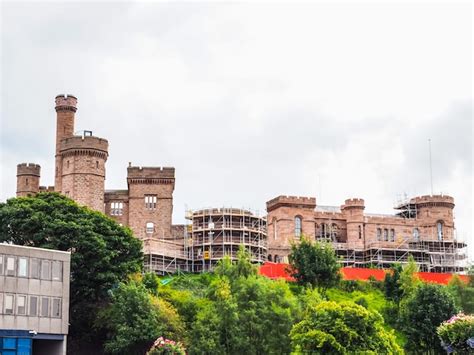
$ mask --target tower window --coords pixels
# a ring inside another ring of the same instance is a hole
[[[29,181],[27,177],[26,180],[26,185],[29,185]]]
[[[295,235],[296,237],[300,237],[301,236],[302,228],[302,222],[301,217],[297,216],[296,218],[295,216]]]
[[[114,216],[119,216],[123,215],[123,202],[112,202],[111,205],[111,210],[110,214]]]
[[[152,222],[147,222],[146,225],[146,233],[149,234],[150,234],[154,232],[154,223]]]
[[[273,217],[272,221],[273,227],[273,232],[274,240],[278,239],[277,238],[277,221],[276,217]]]
[[[155,195],[145,195],[145,208],[149,210],[155,210],[156,208],[157,200],[157,196]]]
[[[359,239],[362,239],[362,229],[360,225],[358,227],[358,231]]]
[[[381,241],[382,239],[382,230],[381,228],[377,228],[377,241]]]
[[[69,170],[70,162],[68,159],[66,166],[67,164],[67,167]]]
[[[388,229],[384,229],[384,241],[388,241]]]
[[[391,229],[390,232],[390,242],[394,242],[395,240],[395,233],[394,229]]]
[[[99,167],[99,161],[96,161],[96,169],[100,168]]]
[[[438,223],[437,221],[437,233],[438,239],[439,241],[443,240],[443,224],[440,220]]]
[[[413,237],[414,241],[418,242],[420,238],[419,237],[419,230],[418,228],[414,228],[413,231]]]

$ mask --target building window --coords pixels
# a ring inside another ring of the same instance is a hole
[[[68,159],[67,164],[67,169],[69,169],[70,163]]]
[[[51,265],[49,260],[42,260],[41,263],[41,279],[50,280],[51,278],[50,273],[51,269]]]
[[[100,168],[99,167],[99,161],[96,161],[96,169]]]
[[[34,258],[33,258],[31,259],[30,260],[30,277],[32,278],[39,279],[40,275],[40,264],[38,259]]]
[[[18,295],[17,298],[16,307],[17,305],[17,310],[16,314],[19,315],[25,315],[26,313],[26,296],[22,295]]]
[[[359,240],[360,239],[362,239],[362,228],[359,224],[358,229]]]
[[[302,224],[301,217],[297,216],[296,218],[295,216],[295,235],[296,237],[300,237],[301,236],[302,228]]]
[[[111,215],[117,216],[121,216],[123,213],[123,202],[112,202],[111,205]]]
[[[391,229],[390,232],[390,242],[394,242],[395,240],[395,233],[394,229]]]
[[[4,258],[3,255],[0,255],[0,275],[3,275],[3,262]]]
[[[52,264],[52,280],[55,281],[61,281],[62,277],[62,262],[58,261],[53,261]]]
[[[6,259],[6,268],[5,275],[8,276],[15,276],[15,258],[11,256],[7,256]]]
[[[27,277],[28,275],[28,259],[24,257],[20,257],[18,260],[18,276],[21,277]]]
[[[51,317],[56,318],[60,318],[61,306],[61,300],[57,298],[54,298],[52,301],[52,310]]]
[[[438,223],[437,221],[437,232],[438,240],[441,241],[443,240],[443,224],[440,220]]]
[[[388,241],[388,229],[384,229],[384,241]]]
[[[47,297],[42,297],[41,300],[41,308],[40,315],[43,317],[48,317],[49,315],[49,298]]]
[[[5,299],[4,308],[4,314],[13,314],[14,300],[14,295],[9,294],[5,294],[4,299]]]
[[[154,232],[154,223],[152,222],[147,222],[146,225],[146,233],[150,234]]]
[[[377,241],[381,241],[382,239],[382,230],[381,228],[377,228]]]
[[[27,187],[29,184],[29,180],[30,179],[26,178],[26,183]]]
[[[29,305],[29,315],[32,316],[37,316],[38,301],[38,297],[34,296],[30,296]]]
[[[145,208],[149,210],[152,210],[156,209],[157,200],[157,196],[155,195],[145,195]]]
[[[419,230],[418,228],[414,228],[413,231],[413,237],[414,241],[418,242],[420,238],[419,237]]]

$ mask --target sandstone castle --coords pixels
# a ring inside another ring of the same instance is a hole
[[[396,262],[406,262],[409,255],[413,256],[422,271],[447,272],[463,271],[466,244],[456,240],[453,219],[454,201],[452,197],[441,195],[414,197],[396,207],[397,213],[393,215],[368,214],[364,212],[364,199],[347,199],[342,206],[318,206],[314,197],[279,196],[267,202],[267,216],[260,216],[248,210],[225,208],[208,209],[187,212],[187,225],[172,225],[173,193],[175,186],[175,169],[171,167],[139,167],[129,164],[127,170],[127,190],[105,190],[106,163],[108,156],[108,140],[91,135],[89,130],[78,136],[74,134],[75,115],[77,110],[77,98],[72,95],[58,95],[55,100],[56,122],[55,187],[40,186],[40,165],[20,163],[17,167],[17,196],[28,196],[43,191],[56,191],[69,197],[78,203],[104,213],[123,225],[131,228],[135,236],[143,241],[146,267],[161,274],[178,270],[198,272],[211,269],[225,254],[234,257],[240,245],[244,245],[251,253],[253,262],[286,262],[292,244],[304,235],[313,240],[324,240],[332,243],[344,266],[373,266],[385,268]]]

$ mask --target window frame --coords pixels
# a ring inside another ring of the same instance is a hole
[[[148,210],[156,210],[157,206],[157,195],[155,194],[146,194],[144,195],[145,209]]]
[[[8,315],[12,315],[14,314],[15,306],[15,295],[10,293],[5,293],[4,296],[4,301],[3,314]],[[11,308],[8,308],[8,310],[11,310],[11,312],[7,312],[7,300],[9,298],[11,298]]]
[[[52,263],[51,260],[45,259],[41,259],[41,267],[40,278],[43,280],[51,280],[51,267]],[[47,265],[45,264],[49,265],[48,268],[48,275],[44,276],[44,265]]]
[[[50,305],[50,298],[48,297],[41,296],[40,299],[41,300],[40,304],[40,308],[39,313],[40,317],[49,317]],[[46,312],[44,312],[46,315],[43,314],[44,306],[43,308],[44,302],[45,301],[46,301],[47,307]]]
[[[27,296],[23,294],[20,294],[16,295],[16,315],[21,315],[26,316],[27,314]],[[20,299],[23,299],[24,301],[23,307],[23,311],[21,314],[19,308]]]
[[[62,311],[61,307],[62,305],[61,298],[54,297],[52,298],[51,307],[51,318],[61,318],[61,311]],[[55,301],[58,301],[58,311],[57,315],[54,315]]]
[[[40,279],[41,277],[41,259],[37,258],[30,258],[29,266],[30,268],[30,278],[35,279]],[[36,268],[33,266],[36,265]]]
[[[17,276],[23,278],[28,278],[29,276],[29,258],[27,257],[19,256],[17,259],[17,264],[18,262],[17,269]],[[21,268],[22,263],[20,262],[24,261],[25,262],[24,269],[23,268],[24,273],[20,274],[21,270],[22,272],[22,266]]]
[[[54,281],[62,281],[62,272],[63,266],[61,261],[56,260],[52,260],[51,265],[51,280]],[[55,267],[55,265],[59,265],[57,271],[58,271],[58,275],[59,276],[55,277],[55,271],[54,273]]]
[[[29,298],[28,311],[28,315],[31,316],[38,316],[38,301],[40,298],[39,296],[35,295],[30,295]],[[36,313],[32,314],[32,308],[31,310],[33,303],[35,307],[35,312]],[[35,299],[34,303],[33,301],[32,303],[32,299]]]
[[[5,276],[16,276],[16,260],[17,258],[15,256],[7,255],[6,254]],[[11,264],[13,266],[13,270],[9,268],[10,264],[9,265],[10,260],[14,260],[11,263]]]
[[[154,222],[153,222],[149,221],[151,222],[146,222],[145,226],[145,230],[146,234],[153,234],[155,231],[155,226]]]
[[[298,238],[300,238],[302,234],[302,217],[298,215],[294,217],[294,236]]]

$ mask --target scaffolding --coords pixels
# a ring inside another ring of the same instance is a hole
[[[241,245],[250,253],[251,261],[255,263],[261,263],[265,262],[267,255],[267,244],[266,219],[257,213],[246,209],[226,208],[210,208],[193,211],[187,211],[186,216],[189,224],[186,226],[185,247],[188,259],[189,269],[193,272],[198,272],[211,271],[220,259],[228,255],[232,260],[236,260],[238,251]]]

